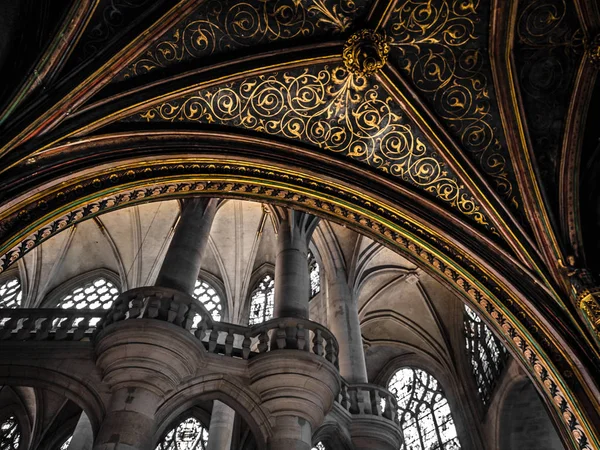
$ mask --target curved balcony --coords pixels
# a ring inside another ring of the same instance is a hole
[[[343,381],[337,402],[352,415],[370,415],[383,418],[393,422],[399,426],[397,398],[389,391],[383,387],[371,384],[348,384]]]
[[[289,349],[305,351],[321,357],[338,367],[338,344],[332,333],[324,326],[306,319],[284,318],[273,319],[258,325],[247,327],[221,322],[215,322],[200,302],[192,297],[175,290],[157,287],[143,287],[125,292],[116,299],[111,309],[97,328],[101,330],[116,322],[143,318],[159,320],[171,323],[193,333],[209,353],[241,358],[247,360],[257,355],[275,350]]]

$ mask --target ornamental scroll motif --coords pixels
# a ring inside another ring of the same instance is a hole
[[[390,60],[394,61],[406,75],[416,89],[420,91],[449,130],[457,139],[459,144],[493,182],[497,192],[510,202],[515,209],[519,209],[520,198],[514,187],[516,183],[504,137],[494,96],[486,48],[488,27],[487,22],[488,11],[480,0],[404,0],[394,9],[385,30],[392,39]]]
[[[202,4],[194,14],[180,22],[171,30],[163,36],[139,58],[117,76],[116,81],[144,74],[150,71],[199,58],[236,50],[247,47],[279,41],[288,41],[322,34],[327,35],[338,34],[347,30],[357,18],[366,12],[369,0],[276,0],[272,1],[250,0],[240,2],[232,0],[212,0]]]
[[[163,103],[126,120],[214,123],[247,129],[304,142],[360,161],[423,189],[432,196],[448,204],[480,225],[494,231],[477,202],[440,158],[429,147],[422,135],[404,115],[400,108],[380,86],[363,77],[350,74],[341,66],[320,65],[306,68],[257,76],[200,91],[183,98]]]

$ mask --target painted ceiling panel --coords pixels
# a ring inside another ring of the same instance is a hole
[[[354,22],[359,21],[368,10],[369,0],[310,0],[306,1],[290,0],[269,1],[257,0],[238,1],[232,0],[223,1],[214,0],[203,2],[195,12],[178,23],[174,28],[163,35],[139,57],[115,77],[114,81],[119,81],[156,71],[193,60],[221,54],[245,48],[280,42],[284,42],[289,45],[314,37],[324,36],[331,37],[346,31]]]
[[[495,190],[517,211],[522,210],[522,203],[505,138],[495,95],[488,52],[489,6],[488,1],[472,0],[463,1],[447,0],[428,1],[416,0],[401,0],[395,7],[386,25],[388,36],[392,39],[390,59],[427,103],[473,163],[480,168],[484,176]]]
[[[127,118],[122,122],[160,122],[214,124],[247,129],[305,143],[359,161],[424,191],[430,197],[462,214],[482,228],[493,229],[480,204],[438,154],[433,146],[393,99],[374,79],[351,74],[341,65],[315,64],[306,67],[251,77],[196,91],[183,97],[156,105],[143,112]]]

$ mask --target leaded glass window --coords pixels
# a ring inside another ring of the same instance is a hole
[[[311,293],[310,294],[311,298],[318,294],[320,291],[320,267],[313,254],[309,251],[308,255],[309,269],[310,285],[310,289]]]
[[[222,305],[221,298],[213,287],[203,280],[197,280],[194,289],[193,296],[202,303],[215,321],[220,321],[222,318]]]
[[[17,450],[19,447],[21,437],[21,433],[19,424],[15,416],[10,416],[0,424],[0,450]]]
[[[477,385],[479,395],[484,405],[488,405],[494,388],[505,365],[508,354],[501,342],[496,338],[488,327],[474,311],[465,305],[464,321],[466,348],[468,353],[471,366]]]
[[[270,275],[266,275],[251,294],[251,299],[249,323],[251,325],[255,325],[271,319],[273,317],[274,295],[274,278]]]
[[[196,418],[192,417],[188,417],[171,429],[157,446],[155,450],[206,450],[208,442],[208,432]]]
[[[18,278],[14,277],[4,281],[0,286],[0,308],[16,308],[21,306],[22,294],[21,286]]]
[[[69,309],[73,308],[80,309],[96,309],[101,308],[106,310],[110,308],[113,302],[120,293],[117,287],[112,283],[103,277],[98,277],[74,289],[68,294],[61,299],[57,306],[60,308]]]
[[[447,400],[437,380],[430,374],[420,369],[407,367],[396,371],[387,388],[396,396],[398,403],[398,413],[404,436],[404,443],[400,450],[455,450],[461,448],[457,436],[456,429]]]
[[[326,450],[326,448],[322,442],[318,442],[312,449],[313,450]]]
[[[73,436],[71,435],[64,441],[59,450],[68,450],[70,444]]]

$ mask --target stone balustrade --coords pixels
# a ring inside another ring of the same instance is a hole
[[[0,309],[0,340],[46,340],[61,341],[65,340],[74,341],[89,340],[93,333],[97,324],[106,314],[105,310],[76,309]]]
[[[398,408],[397,401],[395,397],[391,392],[384,388],[373,384],[348,384],[343,381],[337,401],[341,406],[353,415],[368,415],[377,416],[386,419],[399,425]]]

